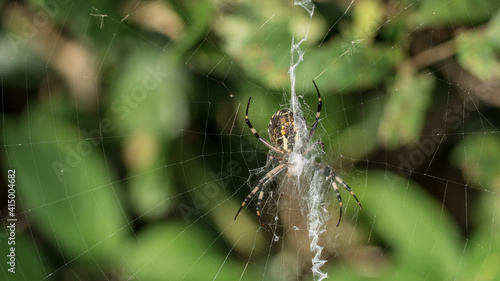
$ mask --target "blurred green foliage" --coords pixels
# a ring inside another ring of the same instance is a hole
[[[323,95],[323,113],[317,134],[326,144],[327,160],[353,188],[365,208],[358,212],[346,197],[347,213],[326,249],[331,260],[323,267],[332,278],[354,280],[500,280],[499,205],[496,199],[500,190],[499,81],[500,71],[500,4],[497,0],[409,1],[360,0],[318,2],[313,17],[290,1],[115,1],[0,1],[0,83],[2,95],[2,172],[15,167],[17,175],[17,274],[10,274],[2,261],[3,276],[9,280],[279,280],[292,279],[311,280],[308,261],[296,261],[303,255],[292,231],[276,244],[253,217],[253,204],[233,223],[233,217],[247,191],[248,171],[265,165],[267,149],[257,142],[243,121],[247,98],[252,95],[251,122],[264,137],[270,116],[289,101],[290,44],[308,36],[300,46],[306,55],[297,70],[297,89],[306,119],[313,120],[317,98],[311,82],[314,78]],[[7,225],[7,201],[2,199],[2,221]],[[332,213],[339,206],[331,203]]]

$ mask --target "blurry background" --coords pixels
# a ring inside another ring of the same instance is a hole
[[[267,148],[256,140],[244,123],[244,113],[249,96],[253,97],[249,115],[254,126],[265,139],[270,115],[289,104],[290,43],[303,39],[304,60],[297,69],[297,90],[306,120],[313,121],[318,98],[311,82],[314,78],[323,96],[322,118],[315,137],[324,141],[326,154],[321,161],[333,167],[354,190],[364,207],[361,212],[348,192],[341,190],[346,213],[337,229],[338,202],[331,195],[329,231],[322,238],[324,258],[329,260],[322,268],[332,279],[365,280],[500,280],[499,196],[500,186],[500,36],[500,3],[496,0],[408,0],[329,0],[317,1],[313,16],[291,1],[107,1],[33,0],[29,1],[0,1],[1,183],[1,220],[5,230],[0,233],[1,280],[312,280],[307,234],[287,222],[301,206],[276,204],[276,185],[264,209],[264,219],[271,222],[280,236],[277,242],[256,220],[254,201],[233,221],[235,213],[257,179],[249,175],[265,172]],[[16,169],[16,274],[7,271],[8,238],[7,169]],[[273,221],[277,209],[290,213]]]

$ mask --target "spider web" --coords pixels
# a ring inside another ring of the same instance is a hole
[[[0,251],[3,280],[322,280],[328,278],[356,280],[494,280],[500,278],[497,264],[500,246],[496,237],[499,227],[497,198],[500,166],[498,118],[499,45],[497,33],[500,28],[499,4],[492,0],[336,1],[126,1],[119,4],[109,1],[77,1],[50,0],[0,2],[0,87],[2,104],[0,177],[2,181]],[[233,221],[242,200],[277,163],[268,157],[268,149],[255,138],[243,120],[248,98],[252,97],[248,118],[262,137],[267,139],[268,120],[279,108],[292,108],[300,131],[307,133],[316,115],[317,97],[312,80],[319,86],[323,105],[318,127],[311,141],[323,140],[325,152],[318,146],[305,157],[292,152],[293,172],[286,171],[267,187],[263,202],[263,227],[255,217],[255,197]],[[338,228],[339,206],[332,187],[321,172],[310,170],[311,160],[331,167],[353,190],[363,205],[362,211],[350,194],[339,185],[344,212]],[[15,187],[9,182],[15,169]],[[15,193],[15,205],[8,201]]]

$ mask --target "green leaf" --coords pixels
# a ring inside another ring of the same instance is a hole
[[[417,3],[417,8],[415,12],[410,14],[407,21],[411,27],[436,27],[437,25],[454,27],[455,26],[463,24],[471,25],[486,21],[491,17],[492,11],[496,11],[500,6],[500,2],[496,0],[483,0],[479,1],[475,0],[458,0],[448,1],[422,0]],[[405,1],[408,7],[412,6],[410,1]]]
[[[127,246],[125,255],[127,268],[126,272],[134,272],[134,277],[140,280],[177,280],[256,280],[263,276],[252,264],[245,270],[245,263],[238,263],[233,259],[228,259],[225,246],[220,252],[215,242],[217,237],[211,235],[196,224],[186,226],[171,222],[170,223],[153,226],[145,230]]]
[[[380,0],[362,0],[356,2],[354,7],[353,18],[353,23],[354,37],[359,39],[372,41],[378,33],[377,30],[381,29],[379,24],[383,22],[384,12],[384,7]]]
[[[68,256],[93,260],[110,257],[115,247],[123,238],[125,233],[120,230],[127,225],[122,209],[121,196],[112,170],[106,167],[102,149],[108,144],[102,144],[101,140],[93,138],[86,139],[86,131],[65,122],[53,111],[44,111],[36,109],[30,111],[29,119],[23,118],[18,121],[7,119],[5,128],[6,143],[13,144],[5,147],[7,157],[2,158],[5,167],[15,168],[17,177],[18,206],[24,209],[30,222],[57,250]]]
[[[475,210],[473,219],[468,224],[476,224],[475,231],[471,236],[474,243],[467,248],[467,253],[465,256],[465,266],[461,270],[461,275],[466,276],[470,279],[485,280],[497,280],[500,275],[500,269],[498,266],[498,261],[500,250],[500,241],[497,237],[500,230],[500,207],[497,194],[500,193],[500,137],[497,135],[467,135],[464,140],[455,147],[451,157],[450,162],[462,171],[462,175],[466,182],[470,183],[469,191],[480,191],[478,200],[473,205],[470,209]]]
[[[151,171],[142,173],[138,175],[131,176],[128,184],[130,188],[129,196],[130,198],[130,202],[134,202],[132,206],[137,214],[141,214],[142,219],[155,219],[165,215],[166,212],[172,208],[172,203],[177,201],[172,198],[173,193],[172,180],[172,172],[164,169],[156,169],[152,166],[146,166],[153,170]]]
[[[497,53],[494,46],[489,42],[488,37],[485,36],[476,32],[470,32],[460,35],[457,39],[457,60],[463,68],[478,78],[484,81],[499,80],[500,78],[500,64],[497,58]]]
[[[419,136],[426,117],[426,112],[430,102],[431,93],[434,85],[435,79],[431,76],[423,74],[413,74],[409,72],[400,72],[391,88],[392,91],[387,102],[382,119],[380,123],[378,134],[378,139],[385,147],[394,148],[404,145],[413,143]]]
[[[111,108],[109,115],[117,129],[116,134],[132,134],[145,131],[154,133],[165,132],[160,136],[169,139],[179,135],[188,120],[188,107],[185,101],[186,83],[183,78],[184,77],[175,66],[175,61],[171,54],[162,56],[156,49],[149,50],[145,47],[132,52],[126,59],[123,70],[118,76],[110,89],[107,102]]]
[[[490,21],[487,28],[486,33],[487,40],[498,50],[500,50],[500,38],[498,35],[498,30],[500,30],[500,10],[498,10],[494,16]]]
[[[378,280],[402,280],[394,278],[403,272],[409,276],[421,276],[424,271],[430,280],[443,280],[455,274],[460,267],[460,254],[463,247],[457,238],[460,234],[452,220],[442,208],[441,203],[436,201],[429,195],[424,192],[421,187],[409,180],[390,173],[369,172],[368,177],[359,180],[367,183],[369,187],[364,190],[362,197],[363,210],[359,213],[372,221],[373,231],[388,247],[395,267],[388,275],[394,277],[386,279],[387,275]],[[436,265],[439,265],[439,270],[435,270]]]
[[[495,190],[495,186],[500,185],[500,137],[497,135],[486,135],[469,135],[454,149],[451,160],[451,163],[461,170],[464,178],[468,183],[471,179],[474,184],[490,190]]]
[[[229,54],[248,75],[259,81],[262,81],[268,85],[283,87],[288,81],[288,70],[290,66],[290,45],[292,41],[292,35],[289,29],[289,19],[287,15],[290,11],[284,3],[264,1],[250,1],[240,4],[233,12],[226,15],[220,20],[214,22],[214,30],[223,40],[220,45],[225,53]]]

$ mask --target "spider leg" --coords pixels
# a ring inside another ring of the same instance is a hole
[[[262,202],[262,201],[264,194],[264,190],[261,190],[258,197],[257,202],[256,208],[256,212],[258,216],[259,221],[264,227],[264,223],[262,222],[260,210]]]
[[[335,181],[331,179],[331,176],[327,177],[332,184],[332,185],[336,194],[336,196],[339,202],[339,211],[340,209],[339,215],[339,219],[337,224],[337,228],[339,226],[342,216],[342,201],[340,193],[337,185]]]
[[[322,102],[319,90],[314,80],[312,80],[313,83],[316,89],[318,96],[318,104],[316,116],[315,121],[313,124],[309,133],[309,138],[310,140],[315,131],[318,125],[319,121],[320,114],[321,112]]]
[[[247,125],[250,129],[256,138],[270,149],[276,152],[281,154],[285,154],[286,153],[282,150],[273,146],[266,140],[261,137],[260,136],[249,120],[248,115],[249,108],[251,99],[251,96],[248,101],[247,107],[246,110],[245,121]]]
[[[250,200],[259,190],[260,188],[260,182],[259,185],[254,188],[251,192],[251,193],[247,195],[238,211],[237,212],[234,218],[235,221],[237,219],[237,217],[242,209]]]
[[[234,219],[236,221],[237,217],[242,209],[250,200],[256,193],[260,191],[257,201],[256,212],[259,220],[264,227],[264,224],[261,219],[261,214],[260,212],[262,201],[264,194],[264,189],[273,179],[276,176],[288,166],[283,163],[274,168],[265,175],[264,177],[260,179],[256,187],[252,190],[250,194],[247,195],[238,211],[237,212]]]
[[[344,188],[349,191],[358,204],[360,208],[361,210],[362,208],[362,206],[358,199],[352,190],[347,183],[346,183],[339,177],[337,175],[334,171],[330,169],[330,172],[335,181],[336,181],[342,185],[343,185]]]
[[[356,201],[362,210],[362,206],[358,199],[350,187],[339,177],[337,175],[332,169],[327,166],[318,163],[314,163],[315,168],[319,170],[320,169],[322,169],[326,178],[332,185],[336,194],[336,196],[339,202],[340,212],[339,219],[337,224],[337,228],[339,226],[342,216],[342,200],[337,184],[337,182],[341,184],[345,189],[349,191]]]

